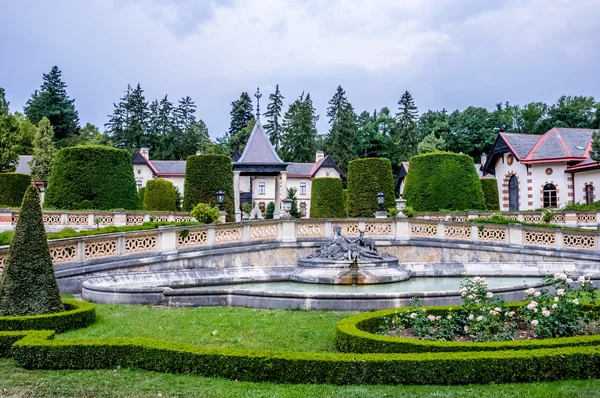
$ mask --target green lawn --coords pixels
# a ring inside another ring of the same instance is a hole
[[[165,374],[129,369],[90,371],[29,371],[16,367],[12,359],[0,359],[0,397],[249,397],[485,397],[600,397],[600,380],[569,381],[546,383],[462,386],[341,386],[319,385],[285,385],[266,383],[244,383],[229,380],[186,375]],[[181,309],[141,306],[97,305],[97,324],[88,328],[59,335],[59,339],[102,337],[144,337],[216,347],[330,352],[334,351],[334,334],[336,322],[351,313],[286,311],[278,310],[274,311],[216,307]]]

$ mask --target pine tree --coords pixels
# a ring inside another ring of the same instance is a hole
[[[39,90],[35,91],[26,105],[24,111],[30,121],[35,124],[39,123],[43,117],[47,117],[54,129],[55,135],[54,139],[58,141],[69,137],[78,135],[80,131],[78,112],[74,106],[75,99],[70,99],[66,91],[67,85],[62,80],[61,71],[54,65],[48,74],[43,74],[43,82]]]
[[[42,212],[38,188],[31,184],[25,192],[18,220],[0,284],[0,316],[22,316],[54,313],[64,311],[49,249],[42,217]]]
[[[288,110],[284,116],[282,130],[282,142],[280,152],[283,160],[291,162],[310,162],[314,160],[314,156],[316,149],[316,139],[317,133],[316,124],[318,117],[309,93],[304,98],[304,92],[300,97],[289,106]]]
[[[274,93],[269,95],[270,102],[267,106],[267,111],[263,115],[267,118],[267,122],[264,127],[266,132],[268,135],[277,152],[280,149],[282,138],[281,114],[282,110],[284,97],[281,95],[278,83]]]
[[[7,100],[5,96],[5,92],[4,88],[0,87],[0,116],[4,115],[9,113],[9,104],[10,104]]]
[[[233,136],[232,136],[228,142],[228,146],[231,153],[237,152],[242,153],[244,150],[248,140],[254,127],[256,122],[255,119],[251,119],[247,126],[246,126],[239,131]]]
[[[251,99],[247,92],[242,92],[239,99],[231,103],[232,109],[230,113],[231,117],[230,126],[225,138],[228,140],[249,124],[250,120],[254,119],[252,100]]]
[[[32,160],[29,163],[30,166],[32,179],[38,181],[47,181],[47,180],[51,173],[55,151],[56,151],[53,140],[54,134],[53,128],[48,118],[44,117],[40,122],[33,142],[34,148]]]
[[[116,147],[131,150],[138,149],[148,144],[149,140],[147,136],[148,127],[150,120],[150,114],[147,101],[146,101],[140,84],[138,84],[134,90],[128,85],[125,95],[120,100],[118,104],[113,104],[114,107],[113,114],[109,116],[109,121],[105,126],[107,132],[114,140]]]
[[[18,121],[14,116],[9,113],[8,102],[5,97],[3,89],[0,89],[0,172],[5,171],[14,171],[18,162],[19,156],[19,142],[20,138]]]
[[[325,139],[325,147],[327,152],[344,172],[347,170],[348,162],[356,157],[357,121],[357,117],[352,106],[347,100],[345,91],[339,85],[335,94],[329,102],[329,106],[327,114],[331,128]]]
[[[408,161],[410,157],[416,153],[419,140],[417,125],[418,115],[418,111],[411,94],[407,91],[405,91],[398,102],[399,107],[399,111],[396,115],[398,126],[397,125],[398,130],[396,136],[396,143],[399,149],[398,158],[391,160],[393,164],[403,161]]]
[[[173,104],[169,101],[166,95],[159,101],[154,99],[149,108],[150,111],[148,136],[149,140],[149,146],[154,158],[168,160],[177,160],[177,145],[176,140],[179,133],[174,116],[174,109]]]

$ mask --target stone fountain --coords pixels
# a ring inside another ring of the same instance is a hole
[[[353,285],[397,282],[411,278],[409,272],[397,262],[399,258],[385,254],[380,255],[373,239],[364,237],[364,231],[359,231],[359,237],[353,238],[342,236],[340,225],[333,225],[334,234],[327,245],[322,246],[311,254],[298,260],[296,269],[292,273],[290,279],[294,281],[313,283],[336,284],[348,284]]]

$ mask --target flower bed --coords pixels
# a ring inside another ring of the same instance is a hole
[[[527,289],[527,303],[506,304],[487,290],[487,282],[485,278],[464,279],[461,290],[464,302],[461,306],[437,307],[423,307],[416,301],[412,307],[362,314],[345,319],[338,323],[336,335],[336,344],[339,350],[345,352],[419,352],[521,349],[577,345],[596,345],[600,340],[600,336],[580,336],[596,332],[598,325],[598,314],[600,309],[594,305],[582,305],[581,301],[588,296],[595,300],[595,290],[590,280],[582,277],[573,282],[565,273],[545,277],[546,288],[539,290]],[[543,340],[530,340],[514,341],[517,333]],[[415,338],[398,338],[393,335],[410,336]],[[477,343],[465,343],[473,340]]]

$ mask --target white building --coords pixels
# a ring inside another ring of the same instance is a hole
[[[499,134],[489,157],[483,168],[496,176],[500,198],[500,210],[534,210],[540,208],[559,208],[568,203],[590,203],[596,200],[596,190],[600,183],[600,166],[590,158],[593,129],[554,128],[542,135],[535,135],[504,133]]]
[[[275,215],[278,219],[281,200],[287,198],[287,188],[292,187],[298,188],[296,194],[299,210],[304,218],[310,216],[312,178],[324,177],[343,178],[343,173],[329,156],[324,156],[323,152],[316,152],[315,163],[293,163],[283,162],[279,157],[270,142],[261,124],[257,122],[249,138],[243,154],[233,162],[235,202],[238,210],[236,217],[241,220],[240,204],[246,202],[251,203],[256,202],[264,210],[269,202],[273,201],[276,205]],[[145,186],[148,180],[155,178],[163,178],[172,182],[183,195],[186,161],[163,161],[151,160],[148,148],[143,148],[134,156],[132,161],[138,189]]]

